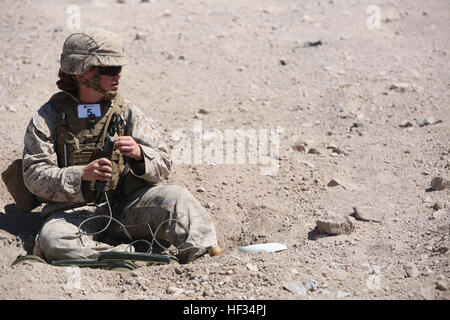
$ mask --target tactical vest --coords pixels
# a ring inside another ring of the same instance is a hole
[[[78,117],[78,106],[80,103],[76,101],[64,92],[60,92],[51,97],[50,102],[57,112],[56,129],[55,136],[58,165],[60,168],[79,165],[86,165],[95,160],[103,157],[103,147],[106,135],[114,113],[118,114],[122,120],[113,137],[127,135],[129,120],[124,118],[128,107],[124,100],[119,94],[112,100],[103,100],[99,102],[101,113],[100,117],[93,116],[81,118]],[[112,164],[112,174],[108,184],[108,196],[111,197],[127,196],[136,190],[145,186],[150,186],[147,182],[134,176],[131,172],[124,172],[126,159],[122,156],[118,150],[114,150],[111,160]],[[84,181],[82,184],[82,189],[85,199],[89,202],[93,200],[95,190],[94,187],[95,182],[88,182]]]

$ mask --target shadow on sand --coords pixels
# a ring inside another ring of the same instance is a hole
[[[42,219],[39,213],[34,212],[24,213],[25,214],[20,213],[16,205],[14,204],[9,204],[4,207],[4,212],[0,211],[0,229],[7,231],[7,232],[20,238],[24,244],[24,248],[28,254],[31,254],[34,246],[35,237],[40,228],[42,223]]]

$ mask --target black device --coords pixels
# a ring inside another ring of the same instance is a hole
[[[108,181],[103,181],[97,180],[94,185],[95,191],[94,202],[97,204],[101,203],[103,199],[104,193],[108,191]],[[110,135],[106,135],[105,140],[103,151],[103,157],[106,158],[111,161],[112,157],[112,154],[114,150],[115,144],[114,140]]]

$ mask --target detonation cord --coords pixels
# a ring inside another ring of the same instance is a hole
[[[159,224],[154,233],[148,223],[144,223],[132,225],[126,225],[121,222],[117,219],[113,217],[112,209],[107,193],[104,193],[106,201],[108,207],[109,215],[97,215],[87,218],[80,223],[78,227],[78,234],[80,235],[80,239],[82,242],[81,235],[92,236],[102,233],[107,230],[111,223],[113,221],[119,224],[121,228],[127,237],[131,241],[128,245],[127,249],[132,248],[133,244],[138,242],[142,242],[146,243],[149,247],[147,253],[151,253],[153,249],[153,244],[155,243],[161,248],[166,251],[170,253],[175,252],[181,252],[196,247],[192,246],[186,248],[180,249],[181,246],[186,242],[190,235],[188,229],[177,219],[170,218],[163,221]],[[170,249],[170,247],[166,247],[159,242],[156,237],[160,228],[166,223],[170,222],[172,221],[177,223],[186,231],[186,237],[181,243],[181,244],[174,249]],[[144,226],[143,225],[147,226],[150,232],[151,238],[151,243],[147,240],[143,239],[138,239],[133,241],[133,238],[127,230],[127,226],[129,228],[140,226]],[[99,218],[108,218],[108,221],[105,227],[98,231],[92,232],[82,231],[82,226],[89,221]],[[100,205],[96,205],[97,209]]]

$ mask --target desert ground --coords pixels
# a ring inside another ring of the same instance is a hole
[[[407,1],[307,0],[183,1],[179,0],[13,1],[1,0],[0,5],[0,114],[0,172],[22,155],[24,131],[31,117],[57,90],[56,83],[62,45],[66,37],[80,28],[99,27],[116,32],[124,41],[129,64],[123,68],[120,92],[156,122],[174,159],[172,174],[164,183],[187,187],[212,215],[223,254],[216,257],[205,256],[185,265],[144,266],[129,272],[55,266],[37,263],[10,266],[17,256],[32,253],[35,237],[41,225],[40,209],[20,215],[4,184],[0,182],[0,299],[7,300],[95,300],[100,299],[137,300],[449,300],[449,269],[450,119],[449,91],[450,4],[448,0]],[[287,249],[275,252],[240,253],[236,249],[250,244],[280,243]],[[239,136],[247,133],[243,151],[236,149],[227,137]],[[207,156],[215,142],[222,144],[224,158]],[[192,151],[196,140],[201,145],[191,157],[180,160],[181,146]]]

